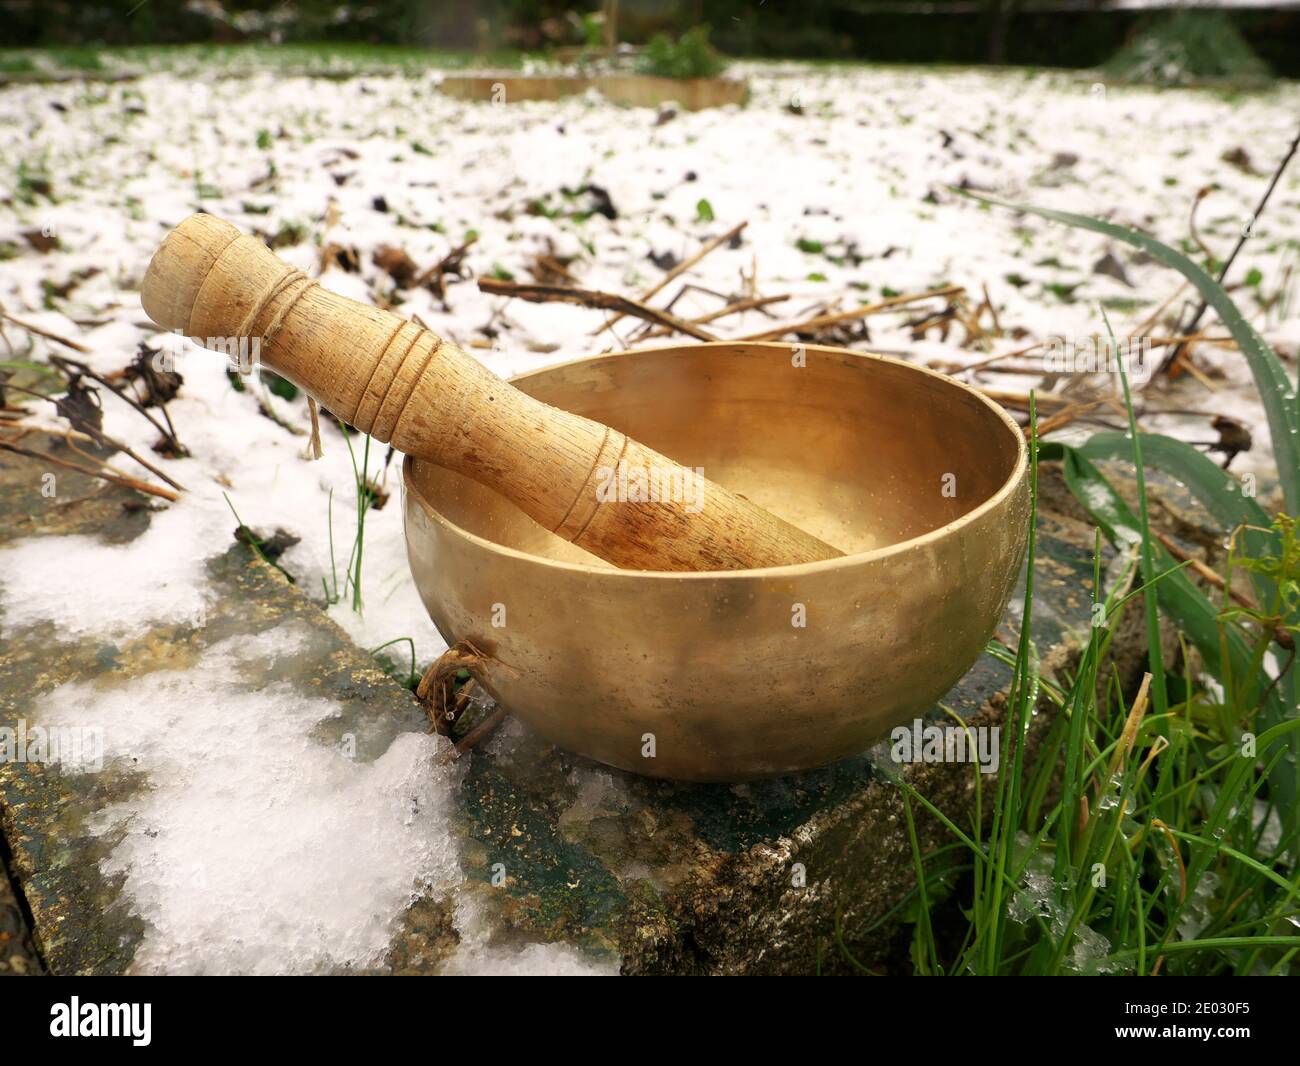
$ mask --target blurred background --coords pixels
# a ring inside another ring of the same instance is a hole
[[[757,57],[815,58],[893,62],[1091,67],[1102,64],[1148,31],[1168,22],[1173,4],[1135,0],[809,0],[797,4],[754,0],[621,0],[583,3],[572,0],[374,0],[368,2],[241,0],[0,0],[0,43],[12,47],[261,42],[393,46],[487,53],[561,51],[616,40],[637,47],[659,34],[675,36],[692,27],[708,26],[713,44],[724,53]],[[1179,29],[1185,48],[1204,49],[1211,64],[1247,50],[1280,76],[1300,75],[1300,4],[1295,0],[1221,0],[1201,6]]]

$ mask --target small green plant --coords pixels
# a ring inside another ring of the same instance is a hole
[[[98,71],[105,68],[97,49],[92,47],[52,48],[45,53],[56,68],[65,70],[82,71]]]
[[[284,220],[280,225],[276,232],[267,243],[274,250],[284,247],[291,247],[303,243],[309,235],[310,230],[307,224],[291,220]]]
[[[639,72],[654,76],[677,79],[711,78],[719,76],[726,68],[726,60],[709,44],[707,26],[698,26],[686,32],[675,42],[664,34],[657,35],[648,43],[639,63]]]
[[[1105,65],[1105,72],[1118,80],[1155,85],[1184,85],[1211,82],[1225,82],[1238,85],[1260,85],[1272,79],[1269,68],[1255,53],[1236,27],[1230,15],[1224,11],[1191,8],[1158,16],[1139,31],[1138,35]]]
[[[223,492],[223,497],[237,522],[237,539],[246,545],[258,559],[277,570],[292,584],[296,583],[295,579],[277,560],[278,552],[272,553],[267,550],[268,542],[259,536],[242,521],[227,493]]]
[[[0,52],[0,73],[13,74],[22,74],[35,72],[37,67],[31,55],[19,52],[5,50]]]
[[[352,590],[352,609],[359,615],[362,611],[361,577],[366,515],[376,498],[375,493],[368,479],[368,463],[371,437],[366,435],[361,464],[359,469],[351,440],[351,431],[340,421],[340,427],[344,435],[352,465],[356,494],[357,520],[356,532],[348,564],[345,570],[344,590],[350,582]],[[332,542],[332,528],[331,524],[331,546]]]
[[[420,681],[420,675],[417,669],[415,646],[412,638],[404,636],[388,641],[371,650],[371,654],[386,672],[405,687],[413,691]],[[403,671],[391,657],[381,654],[387,648],[404,642],[409,646],[409,670]]]
[[[271,371],[263,368],[259,376],[267,389],[270,393],[287,401],[292,401],[298,396],[299,391],[296,385]]]
[[[24,160],[18,163],[16,179],[15,197],[22,203],[30,207],[36,206],[39,198],[53,202],[52,182],[45,164],[33,165]]]
[[[604,43],[605,32],[604,23],[596,12],[579,14],[579,25],[583,40],[584,49],[600,49]]]
[[[197,201],[220,198],[222,194],[221,188],[204,180],[201,171],[196,169],[194,176],[194,193]]]
[[[1280,513],[1275,517],[1270,531],[1273,536],[1261,556],[1237,555],[1236,548],[1243,532],[1261,533],[1260,528],[1234,530],[1226,571],[1223,604],[1218,619],[1220,623],[1236,627],[1251,644],[1250,667],[1245,676],[1225,678],[1236,704],[1253,708],[1261,706],[1278,686],[1282,674],[1266,682],[1264,663],[1275,642],[1287,651],[1285,669],[1293,668],[1296,652],[1295,638],[1300,631],[1300,531],[1295,518]],[[1257,589],[1271,594],[1271,598],[1260,602],[1230,598],[1234,570],[1244,571]]]

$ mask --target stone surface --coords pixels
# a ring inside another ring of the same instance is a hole
[[[10,879],[5,862],[0,858],[0,976],[34,976],[45,972],[33,945],[28,921]]]
[[[404,915],[379,972],[438,973],[455,954],[462,937],[458,911],[473,908],[494,947],[560,942],[627,973],[812,973],[886,966],[898,928],[896,911],[914,884],[899,792],[886,778],[881,749],[811,773],[743,785],[694,785],[652,781],[601,767],[547,745],[510,720],[469,757],[451,811],[464,881],[450,891],[429,890]],[[161,668],[197,662],[221,639],[297,623],[317,635],[286,675],[306,693],[328,695],[344,708],[330,732],[354,731],[376,755],[403,731],[425,731],[426,718],[412,696],[343,636],[310,599],[238,544],[209,562],[209,579],[218,596],[201,629],[167,625],[123,646],[65,640],[48,625],[0,632],[0,726],[24,717],[33,700],[65,681],[140,676]],[[107,773],[71,776],[36,765],[0,765],[0,820],[15,879],[35,920],[34,941],[45,966],[54,973],[117,973],[128,969],[146,931],[122,893],[121,879],[102,872],[108,844],[86,828],[97,810],[124,791],[148,786],[136,775]],[[1088,617],[1093,531],[1049,467],[1045,467],[1033,635],[1048,674],[1067,666]],[[32,508],[34,467],[0,459],[0,543],[16,537],[92,531],[109,540],[128,541],[149,526],[151,509],[132,493],[68,476],[57,504]],[[945,705],[972,725],[999,724],[1010,670],[986,655],[948,696]],[[970,765],[932,764],[905,768],[915,788],[952,816],[964,819],[972,801],[975,769]],[[1190,505],[1168,523],[1186,541],[1203,542],[1210,525]],[[938,822],[920,814],[917,828],[926,849],[946,841]],[[6,905],[0,887],[0,954],[4,949]],[[1015,604],[1000,638],[1014,643]]]

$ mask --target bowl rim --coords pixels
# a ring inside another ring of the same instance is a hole
[[[412,482],[411,469],[416,458],[407,454],[403,461],[403,487],[434,520],[450,532],[490,552],[558,570],[612,579],[709,580],[744,578],[799,577],[877,561],[932,544],[999,507],[1018,490],[1029,466],[1029,447],[1023,430],[1003,407],[973,387],[939,371],[888,355],[823,345],[802,345],[804,350],[885,363],[937,379],[944,384],[966,392],[996,416],[1017,441],[1017,457],[1007,478],[988,498],[953,521],[909,539],[866,551],[813,562],[734,570],[670,571],[622,568],[558,560],[512,548],[473,533],[455,523],[425,499]],[[795,346],[786,342],[723,341],[683,345],[665,345],[610,352],[553,363],[505,379],[512,383],[573,366],[663,351],[711,350],[741,347],[788,351]]]

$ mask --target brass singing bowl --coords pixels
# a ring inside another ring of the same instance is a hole
[[[505,708],[556,744],[612,766],[654,777],[733,782],[816,767],[865,750],[895,726],[929,710],[973,664],[1006,609],[1024,554],[1028,515],[1028,453],[1021,429],[999,406],[954,379],[895,359],[825,347],[748,343],[713,343],[611,354],[552,366],[512,379],[516,386],[546,403],[600,420],[745,496],[845,552],[843,559],[726,573],[618,570],[545,530],[497,493],[434,464],[406,459],[404,503],[409,562],[425,607],[448,643],[466,638],[488,655],[486,682]]]

